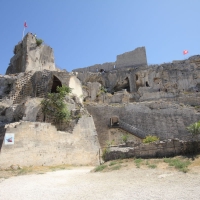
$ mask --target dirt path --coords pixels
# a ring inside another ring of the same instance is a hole
[[[91,167],[82,167],[80,168],[76,168],[69,170],[65,170],[36,175],[27,175],[8,178],[10,179],[0,179],[0,199],[5,200],[77,200],[93,200],[104,199],[108,200],[112,199],[137,200],[169,200],[173,199],[180,200],[200,200],[200,173],[184,173],[176,171],[169,171],[157,169],[139,169],[135,168],[131,169],[123,169],[119,171],[115,171],[100,173],[96,173],[90,172]]]

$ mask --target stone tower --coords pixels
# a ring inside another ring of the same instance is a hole
[[[37,45],[37,40],[35,36],[31,33],[28,33],[21,42],[18,43],[14,48],[14,56],[11,58],[9,66],[7,69],[6,74],[13,74],[22,72],[33,71],[38,71],[46,69],[46,70],[55,71],[56,69],[54,59],[53,49],[45,44]]]

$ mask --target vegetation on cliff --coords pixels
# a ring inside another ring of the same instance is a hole
[[[159,138],[157,136],[153,136],[149,135],[144,138],[146,139],[143,139],[143,143],[150,143],[154,142],[159,141]]]
[[[40,46],[43,42],[43,40],[41,39],[36,38],[36,42],[37,46]]]
[[[200,121],[197,122],[192,124],[186,128],[191,134],[192,136],[192,138],[198,137],[196,136],[200,135]]]
[[[47,97],[46,98],[42,100],[41,104],[42,108],[42,112],[43,112],[45,120],[47,116],[53,118],[55,123],[66,121],[68,121],[70,118],[70,113],[64,100],[65,96],[71,93],[71,88],[66,86],[59,87],[58,85],[57,89],[57,93],[48,93]]]

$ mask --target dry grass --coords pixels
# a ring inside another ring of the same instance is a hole
[[[170,171],[175,171],[173,170],[184,172],[184,173],[189,172],[193,173],[194,172],[200,173],[200,155],[196,157],[194,161],[192,159],[182,156],[178,156],[173,158],[149,159],[142,159],[138,158],[136,159],[132,158],[128,159],[122,159],[110,161],[103,164],[104,168],[100,171],[105,172],[107,172],[115,170],[124,169],[128,170],[134,168],[148,169],[146,168],[155,169],[160,169]]]
[[[16,176],[30,174],[43,174],[47,172],[59,170],[67,170],[71,169],[71,166],[69,165],[59,165],[55,166],[36,166],[22,167],[18,169],[13,169],[9,168],[5,170],[0,170],[0,178],[8,178],[12,176]]]
[[[174,166],[170,166],[169,163],[163,161],[166,159],[137,159],[131,158],[129,159],[123,159],[115,160],[107,162],[102,165],[96,167],[93,171],[94,172],[107,172],[115,170],[119,170],[123,169],[128,170],[134,168],[148,169],[148,168],[156,170],[156,169],[171,170],[169,171],[180,170]],[[12,176],[17,176],[29,174],[43,174],[47,172],[61,170],[67,170],[71,169],[76,166],[64,165],[58,165],[56,166],[33,166],[25,167],[18,169],[14,170],[10,169],[4,170],[0,170],[0,179],[3,178],[8,178]],[[189,164],[184,172],[195,173],[200,173],[200,155],[199,155],[195,157],[195,161],[189,158],[181,156],[178,156],[174,158],[169,158],[171,159],[175,159],[180,161],[181,162],[185,162],[189,161]]]

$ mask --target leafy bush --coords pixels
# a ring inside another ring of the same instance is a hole
[[[189,126],[186,128],[192,135],[192,137],[194,137],[200,135],[200,121],[195,123],[194,123]]]
[[[40,46],[43,42],[43,40],[41,39],[36,38],[36,42],[37,46]]]
[[[58,85],[57,90],[58,93],[49,93],[47,97],[48,98],[43,99],[41,103],[43,115],[44,113],[44,119],[47,116],[53,117],[55,123],[64,121],[68,121],[70,118],[70,113],[67,108],[66,104],[64,101],[64,97],[71,92],[71,88],[70,88],[66,86],[59,87]],[[45,119],[44,120],[45,122]]]
[[[146,136],[144,140],[143,138],[143,143],[149,143],[154,142],[159,140],[160,139],[156,136],[154,136],[148,135],[150,136]]]

